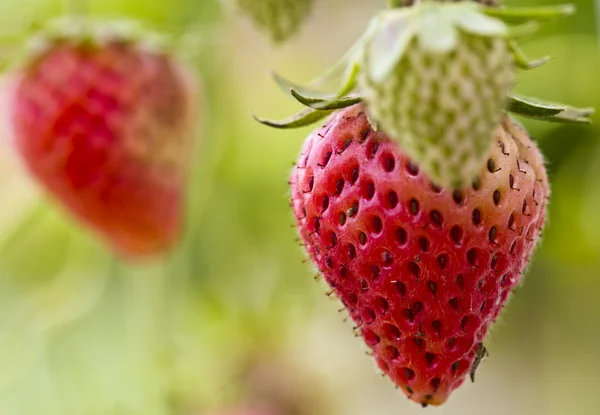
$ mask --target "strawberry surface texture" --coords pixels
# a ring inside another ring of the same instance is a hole
[[[495,133],[495,144],[483,169],[471,185],[459,190],[438,187],[408,158],[397,143],[370,126],[364,105],[357,105],[335,113],[326,124],[307,138],[291,178],[292,204],[298,229],[309,256],[350,313],[358,333],[372,350],[378,366],[409,398],[423,405],[440,405],[464,382],[477,358],[489,327],[496,319],[529,261],[544,224],[549,187],[543,159],[536,145],[521,127],[506,117]]]
[[[97,43],[92,39],[65,39],[49,40],[46,48],[28,60],[15,76],[11,94],[11,122],[16,147],[26,167],[50,194],[79,219],[98,233],[119,253],[128,257],[138,257],[160,253],[172,246],[180,233],[186,169],[195,119],[196,82],[186,67],[167,52],[140,47],[137,42],[117,37]]]

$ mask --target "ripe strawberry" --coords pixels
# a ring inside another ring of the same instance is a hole
[[[257,27],[267,34],[274,43],[280,43],[285,41],[297,33],[311,12],[313,0],[225,0],[233,3],[234,7],[243,14],[249,17]]]
[[[301,237],[312,260],[348,310],[366,344],[372,349],[378,365],[411,399],[424,405],[441,405],[464,380],[471,368],[485,354],[481,342],[513,289],[519,282],[544,225],[546,205],[549,189],[543,159],[535,144],[522,129],[506,118],[496,131],[495,144],[485,168],[469,188],[457,190],[436,187],[419,167],[412,163],[396,142],[371,127],[362,104],[337,112],[325,126],[308,136],[291,179],[293,208]]]
[[[11,93],[11,121],[16,147],[29,171],[51,195],[82,221],[101,235],[121,254],[132,257],[159,253],[172,246],[180,231],[184,187],[194,121],[195,82],[184,65],[165,50],[150,47],[143,40],[110,24],[84,26],[81,31],[68,34],[54,30],[43,38],[43,49],[28,58],[15,76]]]
[[[381,23],[371,38],[366,41],[361,68],[360,86],[372,121],[392,138],[398,141],[409,156],[439,185],[461,187],[469,183],[478,173],[493,144],[494,132],[507,106],[508,95],[513,85],[516,71],[513,57],[506,34],[508,29],[504,23],[478,13],[478,5],[465,2],[458,4],[438,4],[434,2],[425,2],[406,9],[385,11],[380,14]]]

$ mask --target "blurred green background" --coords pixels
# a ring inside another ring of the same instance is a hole
[[[490,358],[480,367],[476,384],[464,384],[442,408],[421,409],[374,371],[374,363],[338,311],[339,303],[324,296],[324,283],[312,281],[313,272],[296,243],[288,201],[287,177],[308,129],[283,133],[257,125],[251,118],[252,113],[281,119],[299,108],[279,93],[268,75],[273,68],[291,78],[306,82],[339,57],[363,31],[373,11],[384,7],[384,0],[317,0],[312,19],[291,43],[275,48],[245,20],[225,13],[216,0],[87,0],[92,15],[133,17],[145,20],[161,30],[177,34],[192,28],[200,35],[193,46],[197,71],[203,81],[204,111],[190,192],[187,230],[184,242],[169,260],[133,268],[117,261],[103,246],[53,205],[48,203],[14,160],[6,133],[0,139],[0,415],[205,415],[246,407],[266,408],[268,415],[452,414],[600,414],[600,193],[600,128],[525,122],[547,157],[553,187],[548,228],[524,282],[489,338]],[[550,53],[556,58],[544,68],[522,75],[517,91],[581,106],[600,106],[600,47],[596,31],[596,10],[592,0],[578,0],[579,12],[575,17],[546,25],[542,33],[523,45],[532,58]],[[60,0],[0,0],[0,34],[21,31],[33,20],[43,20],[63,12]],[[518,5],[534,5],[537,1],[527,0]]]

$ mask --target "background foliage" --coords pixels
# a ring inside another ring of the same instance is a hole
[[[285,47],[273,48],[244,20],[223,14],[216,0],[88,0],[89,13],[96,15],[142,18],[162,30],[179,33],[193,26],[201,35],[194,47],[196,67],[204,82],[204,113],[189,200],[187,234],[181,247],[170,260],[134,268],[118,262],[98,243],[41,195],[14,159],[5,133],[0,140],[0,408],[0,415],[202,415],[246,405],[269,407],[274,415],[344,415],[424,413],[374,371],[374,363],[337,310],[339,303],[324,296],[324,283],[315,283],[296,242],[287,200],[287,175],[308,130],[282,133],[258,125],[249,117],[253,113],[282,118],[298,108],[282,96],[268,77],[272,68],[293,79],[308,80],[337,59],[363,30],[371,13],[385,5],[383,0],[318,0],[313,19],[298,37]],[[600,311],[600,144],[598,128],[525,122],[546,155],[553,184],[549,226],[522,288],[517,292],[489,340],[490,357],[479,369],[477,383],[460,388],[443,408],[426,409],[433,414],[600,414],[600,333],[598,322]],[[551,53],[555,58],[547,67],[522,76],[518,91],[581,106],[600,106],[600,52],[596,30],[596,9],[591,0],[576,0],[580,11],[575,17],[548,25],[542,35],[528,41],[524,49],[533,57]],[[59,0],[0,0],[0,32],[23,31],[32,19],[42,20],[62,12]],[[525,0],[519,4],[532,5],[543,1]]]

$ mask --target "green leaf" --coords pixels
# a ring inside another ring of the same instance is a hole
[[[551,60],[551,56],[546,56],[542,58],[535,60],[530,61],[525,54],[518,44],[515,40],[510,40],[508,44],[513,54],[517,67],[524,70],[529,70],[537,68],[545,64]]]
[[[533,99],[514,95],[509,96],[508,111],[525,117],[553,122],[568,123],[591,123],[590,116],[596,111],[592,108],[574,108],[563,104],[553,103],[545,103]]]
[[[334,110],[315,110],[310,108],[282,121],[273,121],[259,118],[253,115],[253,118],[260,123],[274,128],[283,129],[293,129],[308,126],[327,117]]]
[[[351,96],[345,97],[334,97],[326,100],[307,97],[302,96],[301,94],[296,91],[292,89],[291,93],[299,102],[308,107],[317,110],[334,110],[348,107],[356,104],[362,101],[362,97],[355,97]]]
[[[489,16],[497,18],[507,23],[514,24],[521,24],[529,22],[544,22],[572,15],[576,10],[575,5],[571,4],[562,4],[564,5],[536,7],[508,8],[488,7],[480,6],[482,11]]]
[[[415,22],[413,9],[408,8],[406,9],[398,9],[380,14],[376,30],[368,37],[365,50],[368,60],[368,66],[367,70],[369,75],[374,81],[379,82],[386,78],[401,59],[406,48],[414,37],[417,28]]]

